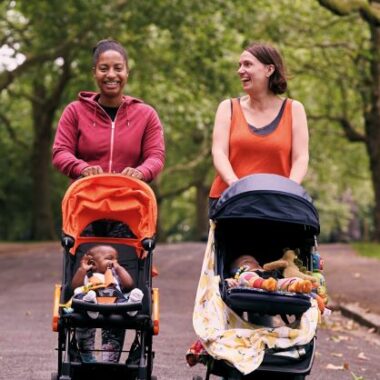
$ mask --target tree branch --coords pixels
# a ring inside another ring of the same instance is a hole
[[[43,101],[39,98],[28,93],[24,92],[15,91],[10,89],[7,89],[7,93],[12,97],[15,99],[19,98],[19,99],[23,98],[27,100],[31,103],[34,104],[34,103],[38,104],[43,105]]]
[[[55,109],[58,105],[60,102],[61,97],[64,90],[68,81],[70,80],[71,76],[71,61],[68,54],[63,55],[64,63],[62,67],[62,72],[60,76],[59,80],[56,86],[53,90],[51,97],[50,95],[50,100],[47,105],[48,109]]]
[[[165,191],[160,193],[158,200],[159,201],[166,199],[165,200],[175,197],[190,189],[191,187],[195,185],[191,180],[191,182],[181,187],[175,188],[176,189],[171,189],[165,192]]]
[[[337,120],[340,123],[343,130],[348,140],[352,142],[366,142],[366,136],[358,132],[349,121],[348,119],[342,117],[338,117]]]
[[[203,144],[202,148],[198,154],[192,161],[185,163],[180,163],[176,165],[170,167],[164,171],[165,175],[169,175],[177,171],[189,170],[194,168],[200,163],[209,155],[210,155],[210,146],[207,144]]]
[[[28,147],[26,143],[23,141],[19,139],[8,118],[4,115],[0,113],[0,119],[7,132],[12,140],[14,141],[20,146],[24,148],[26,148]]]
[[[336,122],[340,124],[347,139],[352,142],[366,142],[367,140],[366,136],[365,135],[358,132],[350,122],[349,120],[343,117],[339,117],[324,115],[308,115],[308,119],[313,120],[327,120],[332,122]]]
[[[371,4],[366,0],[317,0],[321,6],[329,10],[333,13],[339,16],[343,16],[348,15],[354,12],[359,12],[362,19],[375,26],[380,26],[380,9],[378,5],[373,3]]]
[[[43,53],[36,55],[32,55],[26,58],[26,60],[15,69],[12,71],[4,71],[0,73],[0,92],[7,88],[13,81],[15,79],[28,70],[29,68],[55,58],[61,56],[64,51],[65,51],[67,46],[72,41],[66,41],[65,44],[60,46],[56,49]]]

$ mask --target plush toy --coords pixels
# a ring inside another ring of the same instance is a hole
[[[263,268],[268,271],[273,270],[279,269],[283,269],[283,276],[286,278],[293,277],[297,277],[304,280],[307,280],[314,284],[318,281],[315,277],[305,273],[302,273],[296,264],[295,260],[298,258],[295,251],[290,249],[286,249],[281,259],[276,261],[271,262],[264,264]]]
[[[189,349],[186,354],[186,358],[187,364],[191,367],[199,363],[205,364],[206,365],[209,359],[209,355],[203,346],[202,341],[198,340],[193,343]]]
[[[297,257],[294,262],[295,262],[296,265],[302,273],[310,274],[311,276],[311,272],[307,270],[307,269],[303,264],[302,260],[301,260]]]
[[[317,271],[315,272],[313,272],[312,275],[317,281],[315,281],[319,284],[318,285],[326,287],[326,283],[324,275],[321,272]]]
[[[301,279],[297,277],[291,277],[289,278],[279,279],[278,282],[278,290],[279,290],[298,293],[311,293],[313,289],[313,287],[312,283],[308,280]]]
[[[316,288],[316,294],[321,297],[326,306],[328,303],[327,287],[321,285]]]
[[[272,292],[277,290],[277,281],[273,278],[271,277],[267,279],[262,279],[264,278],[260,277],[258,273],[249,271],[245,271],[237,275],[237,277],[235,274],[235,278],[240,286],[262,289],[263,289],[267,291]]]
[[[291,278],[297,277],[306,281],[312,286],[305,289],[311,289],[310,295],[317,301],[319,309],[322,315],[327,315],[330,311],[325,307],[328,301],[327,292],[325,281],[323,274],[319,271],[314,272],[310,275],[301,271],[297,265],[298,259],[296,254],[294,250],[286,249],[284,252],[283,257],[279,260],[264,264],[264,270],[268,270],[283,269],[283,275],[285,278],[284,280]],[[307,293],[307,291],[302,291],[303,293]],[[294,291],[293,289],[288,291]],[[315,265],[319,265],[319,263]]]
[[[265,279],[260,276],[260,270],[254,271],[249,270],[247,267],[242,267],[237,270],[234,279],[228,279],[226,280],[229,286],[238,286],[247,287],[266,290],[266,291],[273,292],[278,290],[299,293],[310,293],[313,287],[311,282],[308,280],[304,280],[296,277],[280,279],[275,279],[271,277]]]

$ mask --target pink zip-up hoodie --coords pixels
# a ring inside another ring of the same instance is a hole
[[[129,96],[123,96],[123,100],[118,110],[114,122],[97,102],[99,94],[91,92],[81,92],[78,100],[71,103],[65,108],[59,121],[53,146],[53,165],[64,174],[75,180],[87,166],[100,165],[105,173],[120,173],[125,167],[132,167],[137,169],[143,174],[144,180],[148,182],[154,179],[163,168],[165,157],[165,151],[163,129],[159,117],[154,109],[140,100]]]

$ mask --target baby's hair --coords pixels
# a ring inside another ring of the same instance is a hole
[[[86,254],[92,256],[94,256],[100,248],[104,248],[111,249],[118,255],[118,254],[117,250],[113,247],[110,245],[101,244],[94,246],[89,249]]]
[[[243,254],[234,259],[231,263],[230,270],[231,275],[235,275],[237,271],[239,268],[238,263],[244,258],[250,257],[256,264],[258,266],[260,266],[259,262],[257,261],[255,257],[250,254]]]
[[[126,64],[128,68],[128,56],[126,51],[124,47],[117,41],[109,38],[107,39],[100,40],[92,50],[93,56],[93,67],[95,67],[99,58],[100,55],[106,51],[111,50],[112,50],[116,51],[122,55],[126,63]]]

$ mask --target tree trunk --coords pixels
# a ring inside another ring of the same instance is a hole
[[[45,133],[36,133],[42,131],[35,131],[35,139],[33,144],[32,161],[32,171],[33,194],[32,215],[32,240],[51,240],[57,238],[54,228],[51,206],[50,187],[50,147],[51,139],[49,134]],[[40,128],[44,131],[48,128]]]
[[[33,121],[34,139],[33,143],[31,164],[32,166],[31,171],[33,187],[32,222],[32,240],[52,240],[57,237],[55,232],[52,213],[50,191],[51,156],[52,124],[54,115],[54,111],[50,110],[43,101],[45,93],[44,89],[39,85],[34,86],[35,92],[35,96],[42,102],[33,102]]]
[[[208,230],[208,202],[209,186],[206,186],[202,183],[198,183],[196,186],[196,221],[195,236],[196,240],[207,240]]]
[[[371,175],[373,184],[375,201],[374,220],[374,234],[373,239],[376,241],[380,241],[380,27],[370,26],[371,34],[371,51],[372,55],[371,68],[372,85],[371,90],[371,107],[369,112],[365,114],[365,124],[367,140],[366,143],[367,151],[369,155]]]

